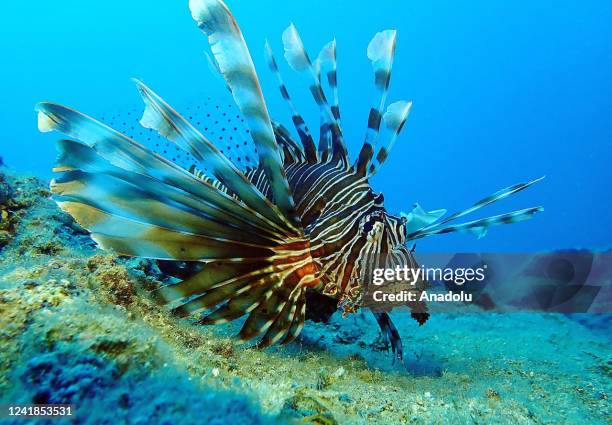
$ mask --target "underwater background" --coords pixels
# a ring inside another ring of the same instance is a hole
[[[399,33],[389,100],[411,99],[415,104],[402,137],[374,182],[375,189],[384,193],[389,211],[409,210],[415,201],[427,209],[446,208],[453,212],[500,188],[545,175],[547,179],[500,208],[543,205],[547,213],[519,227],[498,228],[482,241],[454,235],[423,242],[421,249],[449,251],[534,251],[573,247],[608,248],[611,238],[609,184],[612,174],[609,164],[612,157],[612,29],[612,3],[605,1],[423,2],[312,1],[298,2],[265,1],[259,2],[237,1],[230,4],[249,45],[274,119],[290,124],[289,116],[263,58],[263,43],[268,38],[279,56],[281,33],[290,21],[295,23],[312,55],[335,36],[337,40],[340,101],[347,143],[353,156],[363,142],[370,103],[374,93],[370,64],[364,52],[375,32],[394,27]],[[41,135],[37,131],[33,106],[46,99],[72,106],[95,117],[136,107],[140,113],[141,101],[129,78],[138,76],[180,110],[205,95],[225,90],[222,82],[212,76],[203,53],[208,43],[193,23],[185,2],[110,1],[96,4],[65,0],[58,2],[7,3],[3,8],[0,43],[5,64],[0,71],[2,90],[0,113],[5,124],[1,156],[14,168],[50,178],[57,135]],[[314,128],[318,125],[318,112],[305,85],[282,63],[285,79],[300,110]]]
[[[610,321],[607,315],[507,314],[436,314],[423,328],[399,313],[393,313],[409,355],[406,370],[393,365],[381,342],[376,322],[365,311],[344,319],[337,314],[329,324],[308,322],[298,343],[260,351],[237,345],[231,338],[237,326],[208,328],[171,318],[143,294],[163,278],[149,261],[119,258],[96,248],[87,235],[49,199],[48,187],[58,134],[39,134],[33,105],[46,99],[69,105],[95,117],[111,117],[119,123],[140,117],[143,105],[129,77],[139,77],[182,112],[198,104],[213,109],[227,100],[224,83],[213,75],[203,54],[208,43],[191,18],[186,1],[33,2],[6,2],[0,15],[0,110],[4,131],[0,144],[0,199],[3,213],[0,239],[0,402],[72,403],[88,415],[79,417],[80,423],[203,423],[610,423],[611,366]],[[289,125],[290,117],[262,55],[266,38],[281,57],[281,32],[293,21],[312,56],[333,37],[337,39],[340,104],[348,150],[354,154],[363,142],[374,86],[365,47],[376,32],[392,27],[399,31],[389,100],[410,99],[415,105],[398,143],[373,182],[390,212],[409,211],[416,201],[426,209],[460,210],[502,187],[546,175],[544,181],[491,209],[493,214],[541,204],[546,210],[525,223],[496,227],[483,239],[457,234],[434,237],[418,242],[418,252],[546,252],[563,249],[609,251],[612,244],[612,167],[612,2],[606,1],[376,1],[227,1],[248,42],[272,117]],[[281,67],[295,103],[314,129],[319,115],[305,84],[282,63]]]

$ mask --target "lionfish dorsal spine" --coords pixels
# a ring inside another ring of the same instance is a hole
[[[377,95],[370,109],[368,120],[368,126],[366,132],[365,140],[354,166],[358,174],[363,175],[367,175],[369,167],[375,152],[382,118],[382,112],[385,105],[389,87],[396,44],[396,30],[386,30],[376,34],[369,44],[367,50],[367,56],[371,61],[374,72],[374,81]]]
[[[306,157],[303,148],[296,143],[291,136],[288,129],[278,122],[273,122],[274,130],[277,141],[283,150],[284,156],[284,164],[297,163],[295,162],[302,163],[306,161]]]
[[[316,163],[318,160],[317,153],[314,141],[309,129],[304,119],[295,106],[292,100],[286,85],[281,74],[270,44],[266,40],[264,48],[266,61],[270,69],[276,77],[281,95],[288,106],[292,115],[292,121],[300,139],[306,159],[310,163]]]
[[[317,58],[317,68],[320,73],[323,66],[328,65],[329,69],[327,72],[327,78],[328,84],[332,92],[333,99],[333,103],[331,106],[331,111],[337,123],[341,127],[339,100],[339,95],[337,81],[337,69],[336,46],[336,40],[334,39],[323,46]]]
[[[260,165],[268,178],[275,203],[295,227],[295,231],[300,231],[295,210],[295,204],[287,180],[267,108],[251,56],[241,31],[232,14],[222,0],[190,0],[189,4],[192,15],[199,28],[207,34],[213,55],[236,103],[243,115],[257,149]]]
[[[348,164],[348,153],[343,139],[342,130],[339,123],[336,119],[328,102],[320,82],[317,71],[313,65],[296,28],[292,23],[283,32],[282,38],[285,52],[285,58],[292,69],[299,72],[306,71],[311,81],[310,90],[316,103],[320,109],[324,123],[329,129],[331,133],[332,145],[332,158],[345,164]]]
[[[339,98],[337,84],[336,57],[336,44],[335,39],[324,45],[316,59],[315,63],[315,67],[319,81],[321,81],[320,75],[324,67],[328,67],[327,76],[328,84],[332,92],[333,102],[330,107],[333,117],[339,128],[342,128],[340,119]],[[331,159],[333,130],[326,118],[325,114],[321,113],[320,122],[320,133],[319,150],[322,161],[328,161]]]
[[[368,176],[373,176],[377,172],[388,157],[389,153],[397,140],[402,130],[412,108],[412,101],[398,101],[389,105],[383,117],[385,125],[391,133],[389,140],[379,148],[368,171]]]

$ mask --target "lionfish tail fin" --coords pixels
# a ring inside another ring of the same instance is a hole
[[[222,0],[190,0],[189,5],[192,15],[198,26],[208,37],[212,53],[220,71],[225,79],[233,97],[244,117],[258,151],[259,161],[269,181],[274,202],[293,224],[297,224],[298,220],[295,210],[295,205],[283,167],[280,151],[275,138],[273,128],[251,56],[241,31],[234,17]]]
[[[437,221],[445,214],[446,210],[440,210],[429,213],[425,213],[417,203],[415,209],[409,214],[401,214],[408,219],[407,227],[408,231],[408,239],[415,239],[436,234],[455,232],[464,232],[473,234],[480,238],[486,234],[487,228],[494,225],[507,224],[523,221],[532,217],[535,213],[543,211],[543,207],[535,207],[481,219],[457,225],[443,226],[450,222],[510,196],[521,191],[542,180],[544,176],[525,183],[519,183],[500,190],[480,200],[468,208],[459,212],[452,214],[441,221]]]

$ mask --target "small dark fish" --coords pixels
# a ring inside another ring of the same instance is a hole
[[[376,267],[418,266],[407,244],[416,239],[440,233],[467,232],[482,236],[490,226],[526,220],[542,208],[536,207],[446,227],[447,223],[526,188],[536,181],[512,186],[482,200],[470,208],[440,221],[441,211],[426,213],[419,207],[400,217],[387,213],[382,196],[373,192],[369,181],[386,160],[407,119],[413,103],[402,100],[385,107],[396,43],[396,32],[390,29],[376,34],[366,50],[374,69],[377,96],[369,115],[365,141],[355,162],[351,164],[342,133],[337,85],[335,41],[327,44],[314,62],[310,59],[293,24],[283,32],[284,55],[291,68],[309,76],[309,89],[320,111],[319,143],[292,102],[269,44],[265,50],[268,63],[278,80],[282,96],[290,108],[299,141],[295,140],[287,129],[270,118],[247,45],[231,12],[222,0],[190,0],[190,10],[199,28],[205,32],[212,48],[211,65],[225,79],[255,148],[251,165],[241,166],[186,118],[182,116],[142,82],[134,81],[146,105],[140,124],[161,134],[188,155],[193,166],[182,166],[154,152],[99,121],[67,107],[45,102],[37,105],[39,130],[62,132],[69,138],[58,143],[59,155],[54,171],[61,173],[50,185],[57,203],[87,229],[101,247],[125,255],[165,260],[164,267],[184,277],[181,282],[160,288],[154,293],[181,316],[202,315],[201,324],[217,324],[248,316],[238,336],[243,340],[260,337],[258,346],[290,342],[300,334],[309,308],[318,317],[330,315],[328,307],[308,305],[313,291],[349,313],[360,308],[364,282]],[[377,320],[398,358],[402,354],[400,336],[387,313],[376,313]],[[420,302],[409,304],[413,318],[422,324],[428,319],[427,306]],[[387,140],[379,144],[382,122],[391,133]],[[321,76],[325,76],[333,98],[329,101],[323,88]],[[422,291],[427,283],[420,280],[413,290]],[[198,262],[202,266],[194,268],[187,265]],[[180,262],[175,268],[166,262]]]

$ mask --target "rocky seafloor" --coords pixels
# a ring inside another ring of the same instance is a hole
[[[383,344],[376,324],[367,311],[344,318],[337,314],[328,324],[307,322],[301,337],[289,346],[261,350],[238,344],[231,338],[239,324],[210,327],[196,326],[191,319],[176,319],[149,298],[147,292],[161,284],[164,277],[150,260],[120,258],[97,248],[88,235],[54,204],[44,182],[0,168],[0,403],[71,403],[76,409],[76,423],[141,424],[169,423],[244,424],[272,423],[315,424],[414,424],[449,423],[505,424],[612,423],[610,404],[612,362],[607,322],[591,328],[559,314],[504,314],[434,315],[423,328],[401,311],[393,314],[408,353],[405,366],[394,365]]]

